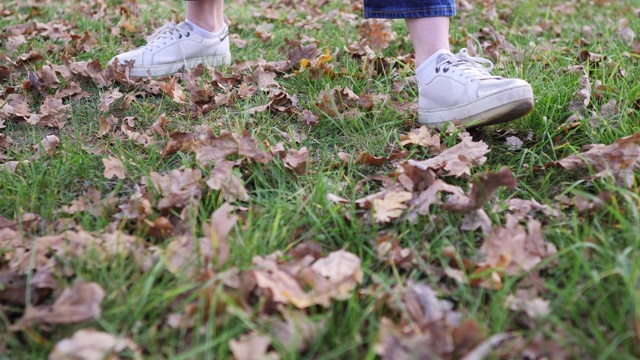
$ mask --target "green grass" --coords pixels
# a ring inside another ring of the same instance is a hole
[[[640,111],[634,105],[640,98],[640,87],[635,79],[640,57],[619,35],[618,20],[625,16],[636,33],[640,31],[637,4],[630,0],[591,5],[576,1],[550,1],[514,0],[497,4],[497,17],[490,16],[492,7],[474,3],[473,9],[460,8],[450,30],[455,51],[470,44],[482,45],[484,29],[491,27],[525,54],[519,62],[502,50],[495,72],[504,76],[524,78],[532,84],[536,98],[536,109],[527,117],[509,124],[473,131],[473,137],[490,145],[487,163],[474,169],[473,176],[507,166],[520,181],[515,190],[501,189],[485,208],[494,226],[504,226],[505,215],[491,208],[511,198],[532,199],[549,206],[558,206],[558,196],[592,196],[611,190],[613,199],[602,208],[583,214],[573,207],[562,208],[560,217],[534,216],[543,223],[544,236],[559,249],[541,273],[543,284],[540,297],[550,301],[550,315],[537,323],[505,308],[505,298],[526,286],[526,275],[505,277],[503,289],[491,290],[460,284],[439,275],[445,261],[440,250],[453,245],[463,258],[475,259],[483,239],[482,233],[459,230],[464,216],[432,206],[432,214],[380,225],[361,217],[364,212],[353,204],[336,205],[325,197],[329,192],[353,201],[378,191],[382,185],[370,177],[393,172],[393,166],[376,167],[356,164],[337,166],[339,152],[363,152],[386,157],[399,145],[401,136],[417,126],[413,110],[397,110],[392,101],[376,103],[372,110],[349,115],[328,116],[319,104],[322,91],[345,86],[357,93],[392,94],[394,83],[414,74],[411,65],[396,64],[393,70],[369,76],[361,61],[350,56],[344,46],[361,39],[356,26],[342,19],[357,2],[328,2],[317,16],[276,1],[249,0],[225,5],[232,32],[248,42],[245,48],[232,48],[235,63],[263,58],[267,61],[286,61],[285,40],[307,35],[317,40],[319,51],[330,51],[335,76],[313,77],[308,71],[275,79],[291,95],[296,95],[301,107],[319,116],[319,125],[309,129],[293,114],[263,112],[252,115],[246,110],[269,101],[265,91],[197,117],[191,113],[192,103],[178,104],[167,96],[141,96],[127,109],[120,109],[121,99],[109,110],[118,118],[136,116],[136,132],[145,130],[163,113],[172,121],[165,130],[190,132],[202,124],[240,134],[247,129],[259,144],[285,142],[287,149],[310,149],[310,173],[298,177],[276,159],[267,165],[245,163],[238,172],[251,196],[249,202],[241,203],[240,219],[230,234],[230,257],[222,269],[252,270],[252,257],[287,251],[306,240],[321,243],[324,254],[344,248],[360,257],[365,279],[347,301],[334,301],[329,308],[311,307],[305,314],[327,325],[301,352],[273,339],[271,349],[284,359],[375,359],[381,317],[406,318],[401,312],[382,305],[375,295],[393,295],[411,282],[430,284],[442,299],[449,300],[465,319],[474,319],[491,333],[516,332],[526,338],[545,332],[580,358],[629,359],[640,357],[640,256],[638,175],[632,188],[624,188],[608,179],[592,179],[588,171],[567,171],[543,166],[578,152],[585,144],[606,144],[640,131]],[[229,341],[252,330],[269,335],[271,321],[282,318],[265,297],[254,299],[252,310],[242,309],[216,278],[202,280],[172,274],[161,259],[144,266],[131,255],[102,258],[98,252],[87,252],[85,257],[60,259],[65,271],[56,268],[55,277],[63,289],[79,278],[97,282],[105,291],[101,317],[84,323],[13,332],[7,329],[24,313],[22,306],[0,303],[0,359],[45,359],[56,343],[80,329],[89,327],[133,339],[147,359],[231,358]],[[103,197],[112,192],[125,203],[152,172],[164,173],[182,167],[200,169],[206,181],[212,166],[198,165],[193,154],[178,153],[162,158],[165,138],[155,135],[156,144],[146,148],[124,137],[98,136],[99,117],[109,115],[98,110],[102,90],[87,80],[80,85],[92,96],[71,103],[71,115],[63,130],[39,127],[8,118],[0,132],[14,141],[1,162],[29,160],[13,173],[0,170],[0,216],[18,220],[23,214],[36,213],[42,220],[22,230],[25,248],[37,237],[60,234],[65,226],[78,226],[97,235],[119,229],[137,236],[148,247],[165,248],[172,239],[157,240],[128,222],[109,215],[94,216],[85,211],[69,215],[58,211],[94,187]],[[12,78],[1,80],[0,104],[11,91],[30,94],[38,105],[44,97],[22,87],[29,75],[48,63],[61,65],[68,55],[72,61],[99,60],[103,66],[118,52],[143,44],[146,36],[169,19],[182,19],[184,2],[108,2],[5,2],[0,9],[13,13],[0,19],[2,29],[30,22],[67,23],[78,36],[87,31],[98,41],[88,51],[68,54],[64,47],[76,44],[38,35],[12,52],[5,49],[9,33],[0,34],[4,54],[14,62],[22,54],[37,50],[45,59],[12,71]],[[586,65],[592,82],[600,80],[604,90],[599,100],[592,94],[591,105],[577,127],[563,128],[581,73],[563,70],[583,63],[577,59],[582,50],[604,54],[607,61]],[[416,265],[408,270],[388,266],[376,257],[375,243],[381,231],[399,236],[401,245],[420,255]],[[199,236],[200,226],[224,201],[220,193],[203,185],[203,194],[190,210],[188,226]],[[402,20],[391,23],[398,36],[380,55],[388,59],[409,54],[412,49]],[[104,179],[102,159],[110,156],[118,157],[128,170],[125,179]],[[167,316],[196,303],[192,327],[167,327]],[[56,155],[32,158],[44,135],[57,135],[61,143]],[[595,125],[588,119],[614,98],[620,113]],[[139,32],[112,33],[124,11],[130,13]],[[16,250],[0,242],[0,271],[8,269]],[[273,38],[264,44],[254,34],[260,24],[271,24]],[[524,141],[522,149],[509,150],[504,137],[514,134]],[[398,96],[405,102],[416,102],[417,89],[407,88]],[[430,156],[424,149],[408,146],[412,159],[423,160]],[[179,215],[179,210],[163,213],[154,208],[148,218]],[[285,21],[292,11],[305,27],[292,26]],[[456,134],[441,134],[444,144],[457,144]],[[445,179],[467,190],[470,179]],[[299,143],[289,142],[283,134],[305,135]],[[275,20],[260,14],[264,8],[277,15]],[[131,359],[135,354],[126,351],[119,355]]]

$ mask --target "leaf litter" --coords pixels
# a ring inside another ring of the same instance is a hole
[[[180,107],[175,116],[189,114],[198,117],[260,94],[268,100],[248,110],[250,114],[292,115],[303,125],[316,128],[330,117],[352,119],[396,99],[388,94],[355,93],[349,86],[325,87],[308,109],[282,85],[282,79],[305,74],[313,79],[340,75],[340,57],[346,54],[360,63],[364,74],[383,73],[412,59],[394,60],[378,55],[398,38],[389,21],[351,19],[346,13],[324,14],[306,2],[295,5],[285,2],[284,8],[308,12],[305,20],[285,19],[306,26],[335,17],[358,24],[359,39],[340,51],[319,48],[317,39],[286,39],[281,61],[268,62],[263,59],[235,63],[226,74],[203,65],[167,79],[130,79],[126,65],[103,65],[97,60],[76,61],[73,55],[88,51],[97,45],[94,35],[64,21],[45,23],[35,21],[4,29],[12,35],[3,35],[8,54],[3,56],[0,80],[20,79],[22,87],[6,86],[0,97],[0,131],[8,123],[51,128],[55,133],[45,136],[35,148],[31,162],[64,155],[59,134],[71,117],[72,102],[89,97],[88,87],[100,88],[96,135],[109,141],[117,138],[160,153],[164,160],[179,152],[193,156],[197,166],[154,171],[136,182],[126,170],[127,160],[112,156],[102,157],[105,178],[134,182],[126,197],[90,188],[57,213],[71,215],[85,212],[115,221],[103,230],[88,232],[70,222],[64,231],[56,231],[58,224],[44,222],[51,233],[39,237],[28,231],[28,220],[0,218],[0,305],[11,304],[23,308],[13,320],[12,331],[90,321],[100,316],[105,291],[98,283],[84,281],[69,266],[70,259],[87,257],[91,246],[104,259],[116,256],[131,257],[145,268],[160,260],[170,274],[206,285],[194,295],[209,301],[219,290],[233,298],[237,309],[222,309],[228,319],[236,310],[269,324],[258,332],[253,330],[228,342],[234,358],[279,358],[274,342],[301,354],[324,332],[325,322],[309,318],[336,303],[366,294],[387,299],[382,306],[376,352],[381,358],[484,358],[510,340],[520,352],[540,354],[559,345],[539,334],[527,345],[519,334],[493,334],[447,298],[446,281],[493,290],[500,289],[506,276],[517,277],[553,266],[558,249],[544,238],[545,224],[539,218],[561,217],[563,209],[572,206],[583,212],[594,212],[612,197],[606,192],[593,198],[563,196],[551,205],[515,198],[499,203],[494,195],[501,190],[517,193],[517,178],[507,167],[494,172],[484,168],[491,146],[462,131],[455,144],[444,145],[443,136],[422,126],[400,136],[389,155],[336,152],[341,166],[374,166],[380,170],[376,179],[362,179],[382,183],[380,189],[354,200],[328,193],[337,208],[356,207],[355,216],[344,211],[347,220],[384,228],[440,212],[461,214],[460,231],[480,232],[481,246],[473,258],[449,251],[450,263],[429,262],[445,275],[439,287],[406,279],[383,292],[372,285],[361,255],[344,249],[331,251],[306,242],[291,249],[253,257],[249,269],[236,269],[229,261],[234,228],[243,226],[244,204],[251,203],[254,189],[247,186],[247,169],[251,166],[269,167],[278,161],[295,177],[318,171],[313,161],[315,149],[304,146],[286,149],[282,143],[271,145],[261,140],[259,133],[199,125],[194,131],[167,132],[174,114],[163,114],[146,130],[138,119],[118,115],[140,97],[165,97]],[[633,188],[640,155],[637,133],[608,144],[588,144],[579,153],[548,164],[545,171],[558,166],[569,172],[590,167],[595,177],[611,178],[623,187]],[[49,358],[113,358],[124,349],[140,354],[132,341],[93,329],[82,329],[54,345]],[[390,235],[371,240],[377,261],[409,271],[426,258],[414,248],[401,246],[402,237]],[[481,50],[499,63],[505,54],[521,62],[524,53],[494,27],[482,27],[474,36]],[[549,299],[519,291],[506,297],[505,307],[542,323],[550,312]],[[602,87],[592,82],[586,68],[580,64],[578,85],[568,110],[577,114],[589,112]],[[62,63],[40,65],[45,54],[15,52],[35,38],[68,41]],[[136,3],[124,4],[111,32],[124,38],[139,31]],[[13,160],[10,150],[15,140],[4,133],[0,134],[0,171],[19,172],[30,163],[26,160]],[[217,191],[224,202],[204,221],[192,220],[187,210],[198,207],[207,191]],[[192,329],[197,306],[192,302],[166,317],[167,325]],[[577,59],[597,66],[611,64],[605,55],[581,51]],[[627,19],[619,19],[618,36],[629,45],[637,42]],[[269,22],[252,28],[257,40],[266,44],[273,40]],[[600,107],[599,115],[605,119],[619,115],[615,98]],[[73,285],[62,290],[54,273],[77,279]],[[515,136],[505,140],[512,151],[525,145]],[[499,12],[488,2],[490,17],[510,17],[509,12]],[[101,18],[104,6],[95,6],[92,17]],[[280,18],[269,6],[261,16]],[[488,211],[504,212],[504,222],[490,215]],[[212,79],[203,83],[197,81],[206,70]],[[167,240],[161,246],[147,242],[156,239]],[[540,25],[562,32],[552,23]],[[557,358],[569,356],[557,349]],[[477,6],[463,1],[463,8]]]

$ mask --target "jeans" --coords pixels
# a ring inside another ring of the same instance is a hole
[[[427,17],[454,16],[456,12],[455,7],[455,0],[364,0],[364,16],[368,18],[420,18]]]

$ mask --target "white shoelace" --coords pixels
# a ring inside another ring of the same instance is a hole
[[[191,35],[189,30],[180,27],[173,22],[169,22],[158,29],[146,39],[148,43],[143,47],[151,48],[159,46],[158,43],[166,39],[176,36],[181,39],[183,36],[188,37]]]
[[[467,49],[463,48],[458,53],[439,62],[438,63],[435,69],[436,73],[442,72],[446,73],[450,71],[454,73],[458,72],[460,76],[467,78],[483,79],[496,78],[500,77],[491,75],[490,72],[493,69],[494,65],[490,60],[483,58],[470,56]]]

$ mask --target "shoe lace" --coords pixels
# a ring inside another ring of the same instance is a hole
[[[494,65],[490,60],[480,57],[476,57],[470,56],[467,49],[463,48],[456,54],[438,63],[435,69],[436,73],[442,72],[445,73],[451,71],[451,73],[457,73],[461,76],[467,78],[480,79],[499,78],[491,75],[490,72],[493,69]]]
[[[151,48],[159,46],[162,41],[162,44],[166,44],[166,39],[172,38],[176,36],[181,39],[183,36],[188,37],[191,35],[189,31],[176,25],[174,22],[169,22],[158,29],[148,37],[146,38],[147,42],[146,47]]]

